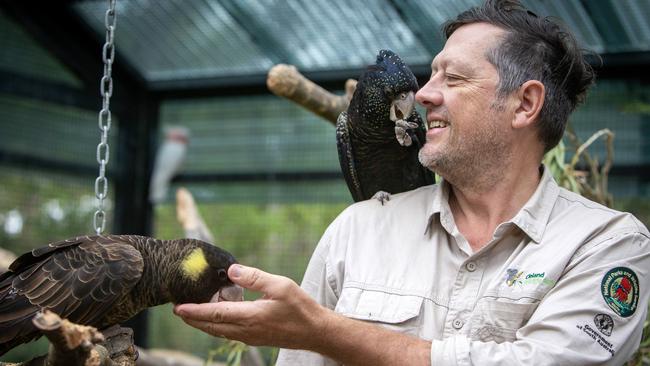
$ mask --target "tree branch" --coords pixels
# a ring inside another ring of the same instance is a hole
[[[17,258],[16,255],[6,249],[0,248],[0,273],[2,273],[6,271],[14,260]]]
[[[93,347],[96,344],[104,341],[104,337],[96,328],[92,327],[75,324],[65,319],[61,319],[58,315],[48,310],[36,314],[32,321],[37,328],[50,340],[50,349],[45,363],[50,366],[77,365],[100,365],[100,353]]]
[[[212,233],[205,223],[197,208],[192,194],[186,189],[181,187],[176,191],[176,211],[177,219],[183,228],[185,237],[197,239],[214,244],[214,237]]]
[[[131,329],[114,326],[105,330],[103,334],[94,327],[76,324],[61,318],[56,314],[48,310],[43,310],[35,315],[32,321],[37,328],[47,337],[50,342],[48,354],[25,362],[11,365],[18,366],[134,366],[137,354],[133,342],[133,334]],[[0,362],[0,366],[9,364]]]
[[[270,69],[267,76],[267,86],[274,94],[288,99],[296,103],[331,122],[335,126],[339,114],[347,108],[356,86],[356,80],[348,79],[345,85],[346,94],[343,96],[333,94],[308,79],[298,71],[294,65],[278,64]]]

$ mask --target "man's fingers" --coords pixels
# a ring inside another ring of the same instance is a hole
[[[183,318],[183,321],[190,326],[212,335],[218,337],[232,339],[237,339],[236,336],[238,334],[237,330],[239,329],[236,325],[219,323],[215,323],[204,321],[200,321],[189,319]]]
[[[255,333],[249,334],[249,322],[241,321],[243,318],[236,318],[232,317],[233,312],[244,314],[245,310],[238,309],[235,311],[230,307],[227,312],[223,312],[218,306],[213,309],[202,305],[213,305],[211,304],[183,304],[175,307],[174,312],[181,317],[184,322],[190,326],[217,337],[241,341],[253,345],[253,340],[249,337]],[[221,322],[209,317],[222,318]],[[242,305],[238,301],[235,305]],[[226,318],[232,322],[225,321]],[[209,319],[202,320],[207,317]],[[223,316],[224,314],[229,316]]]
[[[229,267],[228,274],[229,278],[236,284],[251,290],[268,294],[274,292],[274,290],[280,290],[279,286],[286,285],[286,282],[292,282],[290,279],[280,276],[268,273],[256,268],[244,266],[239,264],[235,264]]]
[[[196,321],[202,321],[220,323],[235,323],[244,319],[252,313],[251,302],[225,302],[194,304],[182,304],[174,306],[174,313],[185,320],[190,319]]]

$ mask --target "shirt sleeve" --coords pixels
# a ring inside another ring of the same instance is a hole
[[[335,220],[328,228],[319,242],[311,258],[307,268],[302,282],[301,287],[305,291],[320,304],[330,309],[334,309],[338,300],[338,295],[341,291],[337,289],[337,281],[327,261],[328,255],[332,241],[338,226],[338,220]],[[327,366],[340,365],[336,361],[316,353],[302,350],[281,349],[275,366],[304,365]]]
[[[567,264],[565,271],[556,284],[543,298],[527,323],[517,331],[515,341],[501,343],[477,341],[461,335],[433,341],[431,351],[431,366],[441,365],[622,365],[634,354],[639,345],[646,316],[650,289],[650,241],[645,232],[618,233],[597,243],[587,243]]]

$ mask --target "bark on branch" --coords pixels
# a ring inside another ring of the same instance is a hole
[[[278,64],[270,69],[267,76],[267,87],[275,94],[286,98],[296,103],[318,115],[326,119],[335,125],[339,114],[346,109],[356,86],[356,80],[348,79],[345,84],[346,95],[342,96],[333,94],[308,79],[298,71],[294,65]]]
[[[176,200],[177,204],[176,209],[176,213],[177,219],[183,228],[185,237],[202,240],[214,244],[214,237],[202,217],[197,208],[193,197],[187,189],[183,188],[179,188],[176,193]]]
[[[131,329],[116,326],[106,329],[103,334],[93,327],[73,323],[48,310],[45,310],[34,315],[33,323],[48,339],[50,343],[48,354],[23,363],[13,364],[7,364],[0,362],[0,365],[31,366],[134,366],[137,355],[133,342],[133,338]]]
[[[47,357],[46,364],[51,366],[66,365],[100,365],[100,353],[94,347],[95,344],[104,341],[104,337],[96,328],[72,323],[65,319],[61,319],[58,315],[52,312],[46,310],[38,313],[33,320],[34,325],[50,340],[50,349]]]
[[[2,273],[6,271],[14,260],[17,258],[16,255],[6,249],[0,248],[0,273]]]

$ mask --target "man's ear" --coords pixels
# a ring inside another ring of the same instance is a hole
[[[515,115],[511,126],[516,129],[529,126],[535,123],[544,103],[545,93],[545,87],[539,80],[528,80],[520,86],[516,94],[518,106],[515,111]]]

